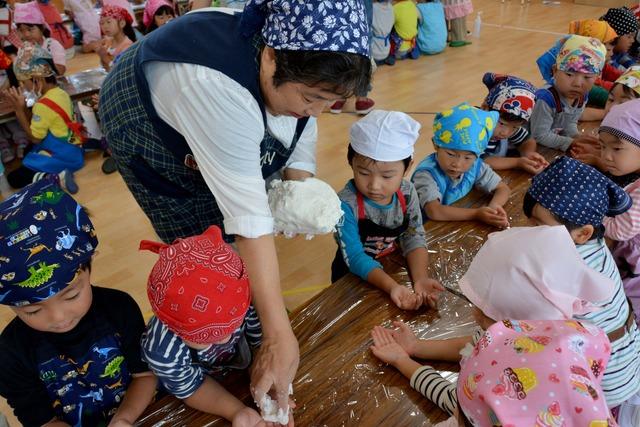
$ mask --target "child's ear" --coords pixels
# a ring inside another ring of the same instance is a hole
[[[591,239],[595,231],[593,225],[588,224],[576,229],[575,229],[570,232],[571,236],[575,243],[579,245],[585,243]]]

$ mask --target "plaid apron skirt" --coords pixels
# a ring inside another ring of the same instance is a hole
[[[115,68],[106,78],[100,92],[100,116],[106,138],[119,171],[132,194],[151,222],[158,236],[166,243],[171,243],[176,239],[201,234],[211,225],[219,225],[223,230],[223,217],[213,195],[199,172],[184,165],[166,148],[155,130],[143,105],[139,90],[136,84],[135,65],[136,55],[141,43],[136,43],[124,52]]]

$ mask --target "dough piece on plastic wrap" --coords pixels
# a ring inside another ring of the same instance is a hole
[[[262,398],[258,405],[261,411],[261,415],[264,420],[268,422],[272,422],[277,423],[283,425],[287,425],[289,420],[289,406],[287,405],[286,411],[278,407],[277,400],[273,400],[267,393]],[[290,384],[288,393],[291,395],[293,394],[292,384]]]
[[[337,224],[343,215],[340,201],[336,193],[327,183],[315,178],[308,178],[303,181],[288,180],[286,181],[276,180],[272,182],[271,188],[268,193],[269,204],[274,220],[274,232],[283,233],[287,238],[299,234],[305,234],[308,240],[317,234],[325,234],[334,232]]]

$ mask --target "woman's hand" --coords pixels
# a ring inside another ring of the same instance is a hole
[[[266,422],[262,418],[255,410],[248,407],[245,407],[234,415],[232,422],[232,427],[262,427],[266,426]]]
[[[276,396],[278,405],[283,411],[287,411],[289,406],[289,391],[299,364],[299,350],[297,340],[290,329],[276,336],[265,336],[251,371],[251,390],[255,401],[259,407],[264,396],[271,391]],[[289,426],[293,426],[293,414],[289,415]]]

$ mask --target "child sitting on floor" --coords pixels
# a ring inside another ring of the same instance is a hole
[[[601,328],[608,334],[612,344],[612,354],[609,367],[602,381],[609,407],[613,408],[639,396],[640,382],[636,380],[640,375],[640,333],[634,319],[634,315],[625,295],[621,278],[613,257],[605,243],[603,222],[605,216],[611,217],[625,213],[632,204],[630,197],[618,186],[595,169],[576,160],[564,156],[557,159],[544,171],[533,178],[532,183],[524,198],[524,212],[536,225],[565,225],[584,260],[591,268],[609,278],[615,283],[615,292],[611,298],[598,304],[599,310],[576,317],[576,319],[589,321]]]
[[[612,175],[620,176],[633,174],[636,180],[626,186],[625,190],[634,202],[630,210],[614,218],[605,218],[604,225],[606,229],[605,236],[617,242],[613,254],[620,269],[625,289],[625,293],[633,306],[636,316],[636,322],[640,317],[640,283],[638,279],[640,271],[640,264],[638,260],[638,254],[640,250],[640,106],[640,100],[634,100],[612,108],[603,121],[599,130],[602,148],[600,153],[604,164]]]
[[[596,144],[597,138],[579,134],[577,124],[585,109],[587,97],[597,77],[601,74],[605,62],[606,48],[598,39],[572,35],[565,40],[557,56],[555,64],[552,68],[553,78],[553,85],[540,89],[536,93],[536,103],[529,124],[529,130],[537,143],[552,148],[564,151],[568,150],[572,143],[584,141]]]
[[[504,228],[509,226],[507,215],[503,208],[509,197],[510,189],[492,169],[480,157],[484,152],[499,119],[499,112],[488,112],[472,107],[466,102],[436,115],[433,126],[434,132],[433,141],[435,152],[419,163],[411,179],[415,186],[426,218],[438,221],[461,221],[478,220],[493,226]],[[493,196],[488,205],[478,208],[465,208],[450,206],[468,194],[475,187]]]
[[[468,32],[467,27],[467,16],[473,12],[472,0],[443,0],[446,20],[448,21],[450,28],[450,47],[460,47],[472,44],[467,39]]]
[[[143,24],[147,34],[156,29],[164,25],[175,18],[175,12],[171,3],[166,0],[150,0],[146,2],[143,17]]]
[[[27,42],[38,45],[44,48],[51,56],[55,65],[54,69],[58,75],[64,75],[66,71],[66,55],[64,47],[56,40],[50,37],[50,31],[40,10],[35,1],[25,3],[15,3],[15,11],[14,20],[21,38],[23,42]]]
[[[608,299],[615,289],[610,280],[589,268],[582,260],[566,229],[562,227],[518,227],[491,235],[475,257],[466,273],[460,281],[461,290],[474,306],[474,316],[479,326],[474,329],[472,336],[441,340],[419,340],[407,325],[401,322],[393,322],[398,329],[392,331],[378,326],[371,332],[374,340],[373,354],[385,362],[390,363],[409,379],[412,387],[435,403],[448,414],[456,415],[459,403],[464,411],[465,397],[471,399],[480,378],[500,362],[505,369],[518,356],[515,372],[530,372],[531,367],[539,370],[533,358],[541,356],[543,361],[553,355],[554,360],[570,361],[578,349],[593,336],[608,344],[607,336],[599,329],[589,324],[571,320],[574,316],[595,307],[592,302]],[[536,397],[525,388],[527,395],[514,397],[514,384],[491,381],[489,387],[494,389],[484,397],[505,407],[505,411],[514,402],[518,403],[523,418],[499,418],[503,425],[532,426],[537,414],[549,404],[538,406],[531,403]],[[470,379],[461,373],[457,385],[446,380],[432,366],[420,364],[412,358],[436,360],[461,361],[462,368],[473,366],[476,376]],[[591,364],[595,363],[594,377],[600,382],[609,355],[608,346],[601,346],[602,356],[580,362],[591,372]],[[495,362],[470,366],[470,361],[497,342],[500,350]],[[554,335],[563,329],[565,338],[574,337],[574,347],[565,346],[558,353],[559,343]],[[570,388],[568,366],[557,370],[557,384],[564,380]],[[476,421],[473,425],[501,425],[496,422],[488,424],[489,418],[481,419],[463,411],[467,417]],[[600,397],[600,418],[607,418],[608,409]],[[542,384],[547,382],[550,371],[537,376]],[[569,418],[573,407],[565,408],[562,415]],[[560,392],[553,400],[569,397]],[[484,380],[498,380],[487,376]],[[576,268],[567,268],[567,262]],[[531,320],[508,320],[524,318]]]
[[[418,196],[412,183],[403,179],[411,164],[415,143],[419,136],[420,124],[404,113],[374,110],[351,127],[348,160],[355,176],[338,195],[341,200],[344,216],[337,229],[336,237],[338,248],[332,267],[332,282],[351,272],[389,294],[393,302],[402,309],[418,309],[424,302],[434,306],[439,291],[443,289],[441,285],[427,275],[428,255]],[[396,239],[403,251],[414,286],[413,291],[397,282],[385,272],[377,259],[394,251],[396,247]]]
[[[391,51],[391,34],[393,30],[395,19],[393,6],[391,0],[375,0],[372,5],[372,12],[373,16],[371,28],[371,55],[376,64],[379,65],[385,64],[390,65],[395,65],[395,57]]]
[[[140,249],[150,250],[160,255],[149,276],[147,291],[154,315],[148,323],[142,339],[142,355],[165,389],[189,406],[201,411],[218,415],[238,425],[257,425],[261,420],[260,415],[222,387],[217,381],[233,370],[246,369],[251,365],[253,351],[260,345],[262,336],[260,322],[251,302],[251,295],[246,269],[241,259],[223,239],[219,227],[212,226],[201,235],[179,240],[171,245],[146,241],[141,242]]]
[[[629,51],[635,40],[636,34],[640,28],[637,18],[629,8],[625,7],[611,8],[600,19],[608,23],[614,29],[619,37],[613,42],[614,46],[614,51],[610,63],[616,68],[623,71],[637,62],[637,59],[630,56]]]
[[[136,36],[132,26],[133,19],[126,8],[110,4],[103,6],[100,17],[100,26],[103,37],[100,46],[97,51],[104,69],[108,72],[115,64],[122,53],[136,41]]]
[[[62,186],[73,195],[78,189],[73,173],[84,166],[83,149],[78,145],[81,141],[81,124],[71,121],[73,114],[73,105],[68,94],[58,86],[50,55],[41,46],[25,43],[14,63],[14,71],[23,88],[31,94],[35,103],[30,112],[23,93],[19,88],[10,88],[4,93],[14,108],[17,120],[35,146],[24,158],[21,166],[9,173],[7,178],[12,187],[21,188],[50,174],[58,175]]]
[[[482,80],[489,92],[482,105],[482,110],[497,111],[501,115],[486,148],[482,156],[485,162],[494,170],[521,169],[533,174],[539,173],[548,163],[545,158],[536,152],[536,141],[531,138],[525,126],[529,120],[535,104],[535,87],[529,82],[513,76],[490,73],[485,73]],[[517,150],[519,157],[508,157],[512,152]]]
[[[25,188],[0,204],[0,244],[3,260],[0,264],[1,304],[10,306],[16,316],[3,330],[0,340],[0,394],[5,398],[19,420],[24,426],[94,426],[109,425],[132,426],[152,399],[156,389],[156,380],[140,357],[140,341],[144,327],[142,313],[133,298],[118,290],[91,286],[92,257],[98,243],[93,226],[84,209],[58,186],[49,180],[43,180]]]
[[[394,25],[394,29],[391,36],[393,42],[392,53],[396,59],[405,59],[407,58],[416,59],[421,55],[418,47],[416,38],[418,33],[418,23],[420,19],[420,14],[416,5],[412,0],[402,0],[395,3],[393,7],[395,19]]]

